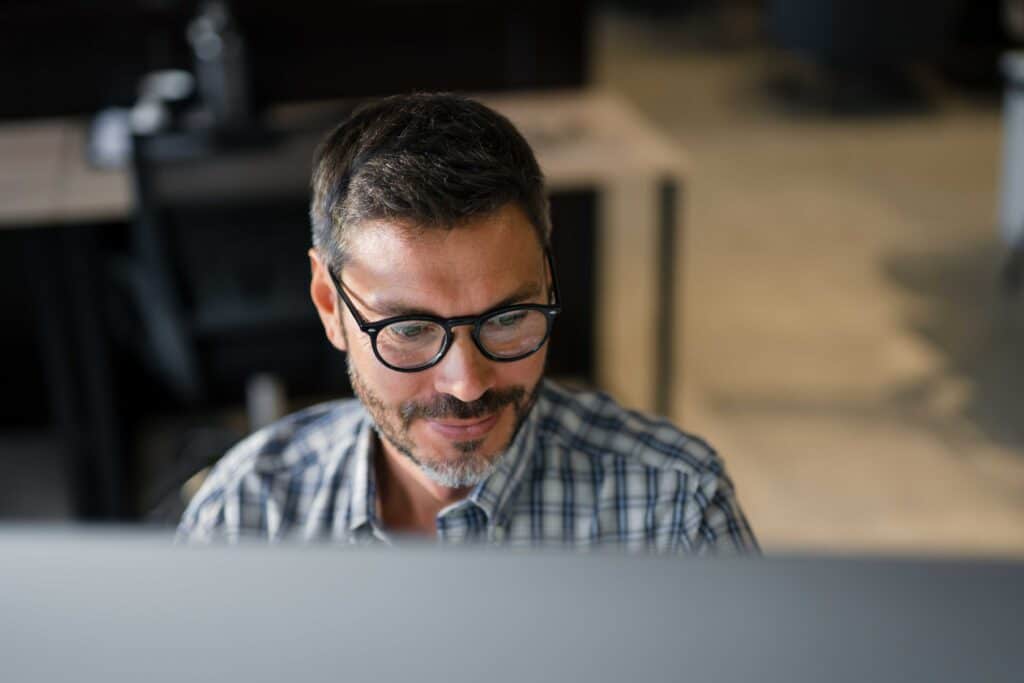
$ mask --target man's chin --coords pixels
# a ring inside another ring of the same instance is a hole
[[[435,466],[429,462],[421,462],[419,466],[422,472],[434,483],[450,488],[467,488],[477,485],[491,475],[497,467],[497,462],[500,458],[500,455],[488,460],[481,459],[461,465],[450,461],[446,461]]]
[[[482,439],[467,441],[420,441],[416,450],[417,460],[422,463],[427,463],[435,467],[440,468],[450,464],[464,466],[472,462],[495,462],[500,458],[505,449],[492,445],[491,439]]]
[[[490,474],[495,468],[507,449],[511,436],[503,414],[496,427],[485,438],[456,440],[445,438],[424,425],[421,434],[414,436],[417,444],[415,460],[429,477],[436,482],[451,486],[451,482],[460,482],[459,486],[467,486],[476,484]]]

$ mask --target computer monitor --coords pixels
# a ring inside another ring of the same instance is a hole
[[[1020,630],[1024,593],[1024,566],[1020,562],[818,557],[698,559],[430,547],[285,546],[191,547],[171,545],[170,537],[112,530],[85,534],[10,528],[0,531],[0,680],[13,681],[177,682],[182,681],[488,681],[610,681],[820,682],[951,681],[1020,682],[1024,667]]]

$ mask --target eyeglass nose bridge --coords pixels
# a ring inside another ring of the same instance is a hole
[[[447,320],[444,325],[448,333],[451,333],[452,328],[459,326],[474,326],[474,328],[478,327],[483,318],[479,316],[462,316],[464,317],[452,318]]]
[[[435,360],[438,364],[446,356],[454,341],[454,337],[453,328],[463,326],[472,326],[470,336],[477,351],[486,358],[490,359],[490,355],[483,346],[479,336],[479,330],[481,325],[485,319],[479,316],[465,316],[449,319],[444,323],[445,335],[443,346]]]

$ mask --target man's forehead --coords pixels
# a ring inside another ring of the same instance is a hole
[[[532,226],[522,210],[516,204],[510,204],[495,212],[471,219],[453,226],[425,226],[406,221],[368,220],[352,227],[346,246],[346,263],[353,261],[365,266],[383,266],[406,269],[456,268],[470,271],[475,266],[487,269],[490,260],[508,266],[524,265],[528,268],[542,256],[542,250]]]
[[[380,261],[382,257],[415,261],[436,257],[437,253],[443,251],[443,238],[449,230],[442,228],[431,229],[413,224],[383,220],[363,221],[352,228],[346,244],[346,263],[357,263],[361,265],[372,265]]]
[[[380,221],[361,225],[353,236],[345,266],[346,282],[368,306],[438,311],[451,306],[472,310],[504,300],[516,293],[528,298],[535,296],[543,289],[543,252],[529,225],[498,219],[450,228],[418,228]]]

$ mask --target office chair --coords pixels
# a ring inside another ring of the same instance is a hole
[[[136,414],[169,412],[209,414],[246,404],[248,426],[208,438],[210,453],[188,446],[194,435],[182,434],[179,461],[155,488],[168,491],[223,452],[222,447],[288,411],[286,395],[310,397],[350,395],[343,357],[327,343],[308,293],[309,263],[308,181],[313,151],[324,129],[319,123],[291,129],[258,127],[232,131],[207,130],[136,135],[133,139],[132,176],[136,211],[126,252],[111,260],[111,274],[122,301],[115,314],[118,337],[150,374],[125,401]]]

